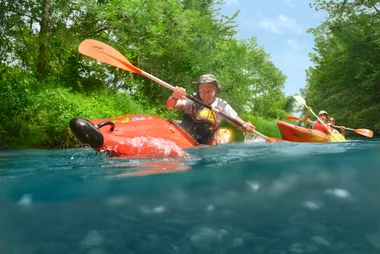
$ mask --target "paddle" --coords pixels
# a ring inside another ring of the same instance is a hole
[[[291,120],[302,121],[302,119],[298,117],[292,116],[287,116],[285,117],[287,120]]]
[[[312,113],[324,127],[325,127],[332,137],[334,137],[335,140],[339,140],[328,127],[314,112],[315,111],[311,110]],[[302,97],[298,95],[293,96],[294,99],[298,101],[301,105],[303,105],[307,108],[309,108],[306,103],[305,99]]]
[[[355,132],[361,135],[371,138],[373,137],[373,131],[368,129],[354,129],[345,127],[346,130],[350,130]],[[294,116],[286,116],[286,119],[289,120],[293,120],[302,121],[302,119]],[[340,128],[340,126],[332,125],[332,126],[336,128]]]
[[[141,74],[152,80],[173,91],[175,88],[169,84],[140,69],[132,65],[120,52],[108,45],[102,42],[91,39],[86,39],[79,45],[78,49],[80,53],[104,63],[106,63],[116,67],[127,71],[136,73]],[[190,95],[186,94],[185,93],[185,97],[215,112],[226,119],[244,128],[245,128],[245,124],[242,124],[230,117],[221,112],[217,109]],[[278,142],[283,140],[274,138],[269,138],[258,132],[259,131],[254,130],[254,133],[264,138],[268,142]]]
[[[268,137],[261,133],[256,131],[253,132],[258,135],[260,137],[264,139],[268,142],[280,142],[284,140],[281,139],[271,137]]]
[[[371,138],[373,137],[373,131],[368,129],[354,129],[345,127],[346,130],[350,130],[355,132],[361,135]],[[332,125],[332,126],[336,128],[340,128],[340,126]]]

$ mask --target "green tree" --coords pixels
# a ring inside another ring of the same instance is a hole
[[[379,133],[380,129],[380,68],[380,16],[375,1],[328,1],[318,0],[315,4],[315,8],[327,10],[330,17],[318,28],[309,30],[315,35],[315,52],[310,56],[315,65],[307,71],[307,87],[303,92],[309,103],[317,109],[324,109],[334,116],[340,124],[349,126],[370,128]]]

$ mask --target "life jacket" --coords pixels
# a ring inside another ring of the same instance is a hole
[[[327,128],[320,123],[318,119],[315,123],[314,128],[315,129],[320,131],[326,134],[330,134],[330,133]]]
[[[182,121],[179,125],[194,138],[198,143],[203,144],[208,144],[211,142],[208,140],[212,138],[219,128],[220,116],[216,113],[205,107],[195,102],[192,105],[192,114],[184,114]],[[218,103],[215,108],[222,112],[227,105],[225,101],[216,97],[212,103],[213,105],[216,99]],[[198,92],[194,97],[201,100]]]

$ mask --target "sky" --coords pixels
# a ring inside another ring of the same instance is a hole
[[[310,28],[315,28],[325,20],[326,14],[309,7],[310,0],[224,0],[225,4],[220,6],[222,15],[232,16],[237,10],[241,10],[236,20],[238,27],[237,39],[245,39],[255,37],[259,45],[263,46],[266,52],[269,53],[271,60],[276,67],[281,70],[283,74],[287,76],[284,92],[287,96],[299,94],[299,89],[305,87],[306,83],[306,71],[312,64],[309,57],[309,53],[313,52],[314,40],[314,35],[305,32]]]

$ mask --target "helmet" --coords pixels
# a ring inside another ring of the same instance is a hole
[[[217,92],[223,91],[222,90],[222,88],[220,84],[217,79],[216,79],[214,75],[210,74],[206,74],[201,76],[200,77],[198,82],[194,82],[195,85],[199,87],[200,84],[205,83],[213,83],[217,88]]]

